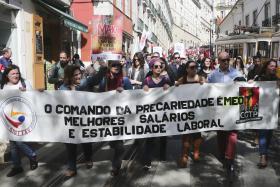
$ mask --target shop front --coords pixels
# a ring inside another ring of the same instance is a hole
[[[34,78],[36,87],[46,87],[47,83],[47,77],[41,75],[47,75],[48,67],[47,69],[46,64],[52,64],[58,61],[60,51],[66,51],[70,61],[73,55],[78,52],[78,39],[77,35],[81,32],[88,32],[88,27],[81,23],[65,12],[65,7],[59,7],[45,1],[37,0],[35,4],[35,12],[33,16],[34,52]]]

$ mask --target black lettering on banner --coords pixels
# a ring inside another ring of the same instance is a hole
[[[136,105],[136,114],[137,114],[143,111],[143,106],[141,105]]]
[[[50,104],[46,104],[44,108],[45,108],[45,112],[47,113],[51,113],[52,111],[52,106]]]
[[[72,126],[72,117],[64,117],[65,126],[69,125]]]
[[[61,105],[57,105],[56,108],[56,113],[58,114],[62,114],[63,112],[63,106]],[[62,110],[59,110],[59,108],[62,108]]]
[[[90,137],[89,133],[89,129],[82,129],[82,137],[85,138],[89,138]]]
[[[129,107],[126,105],[125,107],[117,106],[116,109],[117,115],[122,115],[131,114],[132,113]]]
[[[69,129],[69,138],[75,139],[74,138],[76,137],[74,135],[75,129]]]
[[[217,100],[217,105],[219,106],[223,106],[223,101],[222,103],[223,99],[222,97],[218,97]]]

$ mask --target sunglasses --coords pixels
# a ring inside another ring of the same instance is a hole
[[[161,65],[154,65],[153,67],[154,69],[158,69],[158,68],[162,69],[164,67]]]
[[[173,59],[180,59],[180,57],[176,57]]]
[[[135,61],[139,61],[139,59],[135,59],[137,58],[133,59]]]

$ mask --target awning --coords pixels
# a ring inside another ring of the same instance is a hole
[[[50,5],[46,3],[41,0],[39,0],[35,1],[39,3],[51,11],[59,16],[60,16],[60,20],[61,18],[65,26],[75,30],[78,30],[82,32],[88,32],[88,27],[82,23],[78,21],[70,15]]]

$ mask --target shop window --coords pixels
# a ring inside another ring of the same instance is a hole
[[[278,58],[279,56],[279,42],[273,42],[272,45],[272,56],[270,57],[274,58]]]
[[[265,41],[260,41],[258,44],[258,51],[261,55],[262,57],[267,58],[269,57],[269,43]]]
[[[255,56],[256,52],[256,44],[254,43],[250,43],[246,44],[248,45],[247,51],[247,55],[248,57],[252,57]]]

